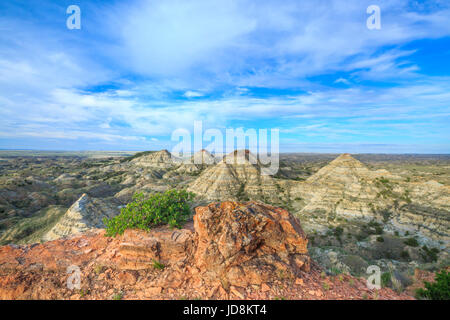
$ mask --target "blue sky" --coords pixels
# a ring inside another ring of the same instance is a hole
[[[171,134],[177,128],[192,130],[194,120],[203,120],[203,128],[278,128],[280,132],[280,151],[289,152],[450,153],[450,1],[363,0],[353,1],[254,1],[242,0],[220,1],[203,0],[129,1],[3,0],[0,4],[0,149],[94,150],[153,150],[172,147]],[[366,27],[367,7],[373,3],[381,8],[381,30],[370,30]],[[81,30],[68,30],[66,9],[73,3],[81,8]]]

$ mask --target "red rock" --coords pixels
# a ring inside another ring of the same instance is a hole
[[[137,280],[135,275],[129,272],[122,272],[117,276],[117,280],[118,284],[123,285],[133,285],[135,284]]]
[[[155,260],[164,264],[173,264],[184,261],[192,247],[193,232],[189,228],[189,223],[184,229],[178,230],[174,230],[166,226],[155,228],[147,232],[140,230],[126,230],[123,237],[123,241],[120,245],[119,250],[121,257],[121,269],[135,270],[148,269],[152,268]]]
[[[162,291],[162,287],[149,287],[151,288],[146,288],[145,290],[145,294],[148,296],[154,296],[160,294]]]
[[[301,270],[309,269],[309,258],[307,254],[307,239],[297,219],[285,210],[254,202],[243,203],[233,202],[224,202],[220,203],[214,203],[204,207],[197,207],[194,219],[194,226],[196,233],[196,248],[194,262],[208,278],[225,278],[232,284],[239,286],[246,286],[250,284],[260,284],[269,280],[278,270],[295,275]]]
[[[243,288],[239,287],[231,286],[230,288],[230,292],[237,297],[241,299],[245,299],[244,290]]]
[[[264,282],[261,286],[261,291],[264,292],[270,291],[270,287],[265,283]]]
[[[103,231],[89,232],[68,238],[35,245],[17,246],[0,246],[0,299],[109,299],[120,290],[125,290],[124,299],[171,299],[175,297],[223,299],[265,299],[281,296],[297,299],[362,298],[362,292],[349,284],[351,278],[359,286],[366,284],[350,276],[345,276],[345,281],[333,283],[333,290],[325,293],[320,290],[323,282],[328,280],[321,277],[321,270],[318,265],[310,261],[306,249],[307,241],[297,219],[284,210],[253,202],[245,203],[225,202],[197,208],[194,223],[188,223],[184,229],[176,230],[165,227],[158,227],[148,232],[131,230],[115,238],[106,238]],[[74,265],[80,267],[83,295],[66,287],[67,267]],[[378,299],[412,299],[411,295],[396,293],[389,289],[380,289]],[[153,258],[166,265],[163,271],[153,268]],[[102,266],[103,272],[98,275],[98,266]],[[136,270],[126,270],[125,265]]]

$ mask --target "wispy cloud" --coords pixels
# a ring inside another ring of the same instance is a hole
[[[125,4],[119,1],[82,4],[82,30],[70,31],[65,28],[65,9],[61,4],[48,1],[38,5],[12,1],[0,4],[0,126],[0,143],[43,139],[75,140],[92,141],[123,149],[133,141],[138,148],[155,148],[167,143],[173,129],[182,127],[191,128],[194,120],[204,120],[205,126],[221,128],[228,126],[263,127],[279,127],[287,144],[290,139],[301,139],[319,143],[339,140],[344,142],[361,141],[396,144],[420,141],[425,145],[432,141],[441,145],[443,153],[450,151],[448,126],[450,98],[449,75],[425,70],[420,50],[427,49],[416,41],[428,40],[427,46],[433,46],[434,41],[450,37],[450,3],[442,1],[431,1],[419,4],[413,1],[399,0],[379,2],[382,12],[382,30],[368,30],[365,23],[367,7],[372,1],[296,1],[261,1],[239,0],[217,2],[204,0],[192,1],[150,1],[136,0]]]

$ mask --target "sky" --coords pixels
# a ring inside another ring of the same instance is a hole
[[[325,1],[229,0],[100,1],[52,0],[2,0],[0,4],[0,149],[75,150],[155,150],[174,147],[171,135],[177,129],[193,130],[194,121],[202,121],[203,129],[279,129],[280,152],[421,153],[450,153],[450,1],[366,0]],[[66,22],[70,15],[65,12],[70,5],[80,6],[81,29],[68,29]],[[368,29],[366,21],[372,15],[366,11],[371,4],[380,7],[381,29]]]

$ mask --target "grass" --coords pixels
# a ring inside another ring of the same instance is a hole
[[[106,266],[100,265],[96,265],[94,268],[94,270],[95,274],[99,275],[100,274],[104,271],[105,267]]]
[[[156,260],[153,260],[153,268],[154,268],[158,270],[164,270],[165,266],[165,265],[160,262]]]
[[[112,300],[122,300],[122,299],[124,295],[122,291],[120,292],[119,292],[115,294],[112,296]]]
[[[80,289],[79,295],[80,293],[81,298],[83,298],[90,293],[89,290],[85,289]]]
[[[388,287],[390,285],[391,281],[391,273],[387,272],[386,272],[381,275],[381,286],[384,287]]]
[[[330,273],[334,275],[340,275],[342,272],[342,270],[336,267],[331,267],[330,269]]]

